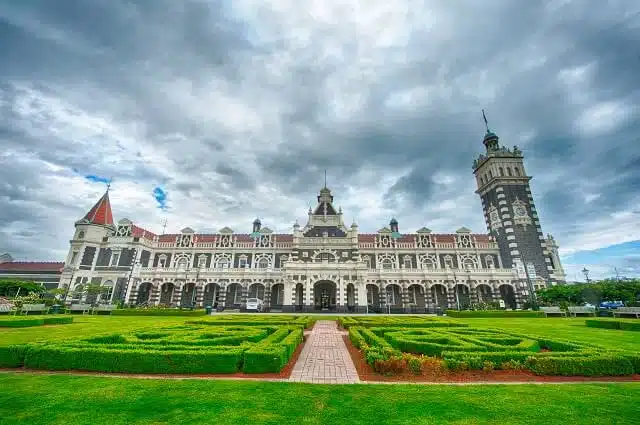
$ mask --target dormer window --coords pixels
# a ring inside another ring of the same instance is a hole
[[[453,258],[449,255],[448,255],[444,257],[444,260],[445,268],[453,268]]]

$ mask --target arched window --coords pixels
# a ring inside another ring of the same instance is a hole
[[[435,264],[433,260],[429,258],[423,258],[421,262],[422,268],[425,269],[433,269],[435,268]]]
[[[229,268],[229,260],[225,257],[221,257],[216,260],[216,268],[225,269]]]
[[[463,260],[463,268],[466,269],[474,269],[476,266],[476,264],[472,259],[468,258]]]
[[[393,269],[393,261],[390,259],[386,258],[381,261],[381,268],[384,269]]]
[[[444,257],[444,260],[445,268],[453,268],[453,258],[449,255],[448,255]]]
[[[260,258],[257,263],[257,267],[263,269],[265,269],[269,267],[270,263],[268,258]]]
[[[178,269],[186,269],[188,265],[188,258],[184,257],[180,258],[179,258],[176,264]]]
[[[362,260],[365,262],[367,269],[371,269],[371,258],[368,256],[366,255],[362,257]]]
[[[499,167],[499,174],[500,176],[504,176],[504,171],[502,167]]]
[[[485,257],[485,261],[487,268],[494,268],[495,266],[494,260],[492,256],[488,255]]]

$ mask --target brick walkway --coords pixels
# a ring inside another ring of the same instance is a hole
[[[359,383],[358,375],[343,339],[344,332],[338,331],[336,321],[319,320],[315,324],[299,357],[294,367],[289,380],[293,382],[322,383]]]

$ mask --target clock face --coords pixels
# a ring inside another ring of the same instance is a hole
[[[526,211],[524,207],[520,206],[516,208],[515,213],[520,216],[522,216],[526,215]]]

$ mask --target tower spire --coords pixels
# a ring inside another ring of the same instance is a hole
[[[85,223],[102,225],[107,226],[112,226],[114,225],[109,196],[109,185],[104,194],[80,221]]]

